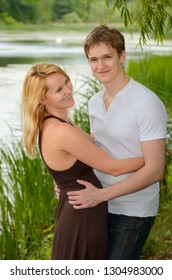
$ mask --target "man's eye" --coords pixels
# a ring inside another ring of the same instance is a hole
[[[113,56],[107,56],[103,59],[109,59]]]
[[[98,60],[96,59],[91,59],[90,62],[96,62]]]

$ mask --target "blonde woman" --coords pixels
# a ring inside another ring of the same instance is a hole
[[[28,155],[33,159],[35,155],[35,151],[38,138],[41,156],[46,166],[60,190],[60,196],[52,249],[52,259],[69,260],[107,259],[108,239],[107,212],[107,203],[104,202],[95,207],[87,209],[79,210],[74,209],[68,202],[67,193],[69,191],[82,189],[84,187],[78,183],[77,179],[87,180],[98,188],[103,188],[92,170],[96,169],[114,176],[134,171],[142,167],[144,164],[143,158],[131,158],[119,160],[113,158],[95,145],[92,138],[74,124],[68,116],[68,109],[74,105],[74,100],[72,94],[72,84],[69,77],[58,65],[42,63],[33,65],[26,75],[23,86],[22,107],[22,117],[24,136],[24,141]]]

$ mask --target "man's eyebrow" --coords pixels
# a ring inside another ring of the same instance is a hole
[[[101,56],[100,57],[103,57],[109,55],[113,55],[113,53],[111,52],[104,54]],[[96,56],[90,56],[89,59],[96,58],[100,58]]]

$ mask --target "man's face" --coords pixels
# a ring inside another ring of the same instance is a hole
[[[94,75],[100,82],[104,84],[109,83],[119,77],[120,77],[120,74],[123,74],[123,62],[125,59],[125,51],[123,51],[120,56],[115,49],[110,46],[109,46],[104,43],[100,43],[99,45],[96,45],[91,48],[90,49],[88,55],[88,60],[91,68]]]

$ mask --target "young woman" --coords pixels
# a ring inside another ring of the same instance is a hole
[[[103,188],[92,170],[96,169],[111,175],[115,176],[134,171],[142,167],[144,164],[143,158],[131,158],[118,160],[111,157],[106,153],[95,145],[92,138],[74,124],[68,116],[68,109],[74,105],[74,100],[72,94],[72,85],[69,77],[58,65],[42,63],[33,65],[26,75],[23,86],[22,107],[22,116],[24,135],[24,141],[29,157],[34,159],[36,145],[38,136],[40,152],[43,160],[54,180],[60,189],[60,197],[56,222],[52,252],[52,259],[57,259],[64,260],[68,259],[72,260],[107,259],[108,239],[107,212],[107,204],[103,202],[97,206],[92,208],[80,210],[76,210],[68,203],[67,192],[73,190],[78,190],[84,188],[77,181],[77,179],[87,180],[98,188]]]

